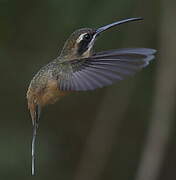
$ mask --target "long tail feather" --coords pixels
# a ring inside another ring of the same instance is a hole
[[[41,112],[41,108],[40,105],[36,105],[34,110],[32,111],[31,112],[32,122],[33,126],[33,130],[32,145],[32,153],[31,151],[32,155],[32,175],[35,175],[35,148],[36,140],[38,125],[39,120]]]

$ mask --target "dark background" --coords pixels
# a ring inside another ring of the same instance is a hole
[[[0,179],[9,180],[14,179],[41,179],[46,180],[50,179],[75,180],[157,180],[176,179],[176,133],[175,129],[176,75],[176,55],[175,51],[176,33],[176,0],[154,0],[80,0],[75,1],[51,0],[32,0],[28,1],[16,0],[0,0],[0,75],[1,80],[0,91]],[[44,65],[59,55],[64,42],[74,30],[84,27],[91,27],[95,28],[127,17],[143,17],[145,21],[126,24],[110,30],[102,35],[96,43],[95,47],[96,51],[128,47],[147,47],[159,50],[156,59],[145,69],[132,78],[109,87],[90,92],[76,93],[64,98],[56,104],[47,107],[43,111],[41,119],[37,147],[37,177],[31,177],[31,140],[32,128],[30,116],[26,104],[26,91],[30,81],[35,73]]]

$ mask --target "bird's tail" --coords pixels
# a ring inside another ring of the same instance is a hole
[[[32,175],[35,175],[35,148],[36,140],[38,125],[41,112],[41,106],[39,105],[37,105],[33,103],[33,104],[29,106],[29,108],[32,120],[33,127],[33,131],[32,144],[32,148],[31,146],[32,150],[31,154],[32,156]]]

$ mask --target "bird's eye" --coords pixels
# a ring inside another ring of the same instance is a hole
[[[91,35],[89,34],[85,34],[84,37],[85,40],[90,40],[91,39]]]

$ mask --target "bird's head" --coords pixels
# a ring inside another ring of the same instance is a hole
[[[68,39],[65,43],[63,48],[61,52],[61,57],[63,57],[72,60],[70,59],[82,58],[86,58],[92,55],[92,49],[96,39],[101,33],[115,26],[125,23],[133,21],[142,20],[142,18],[131,18],[127,19],[115,22],[111,24],[106,25],[97,29],[85,28],[79,29],[72,33]]]
[[[74,59],[79,57],[80,58],[88,57],[90,54],[96,38],[96,30],[89,28],[84,28],[77,30],[71,34],[67,41],[66,41],[62,51],[61,54],[61,56],[63,56],[68,59]]]

